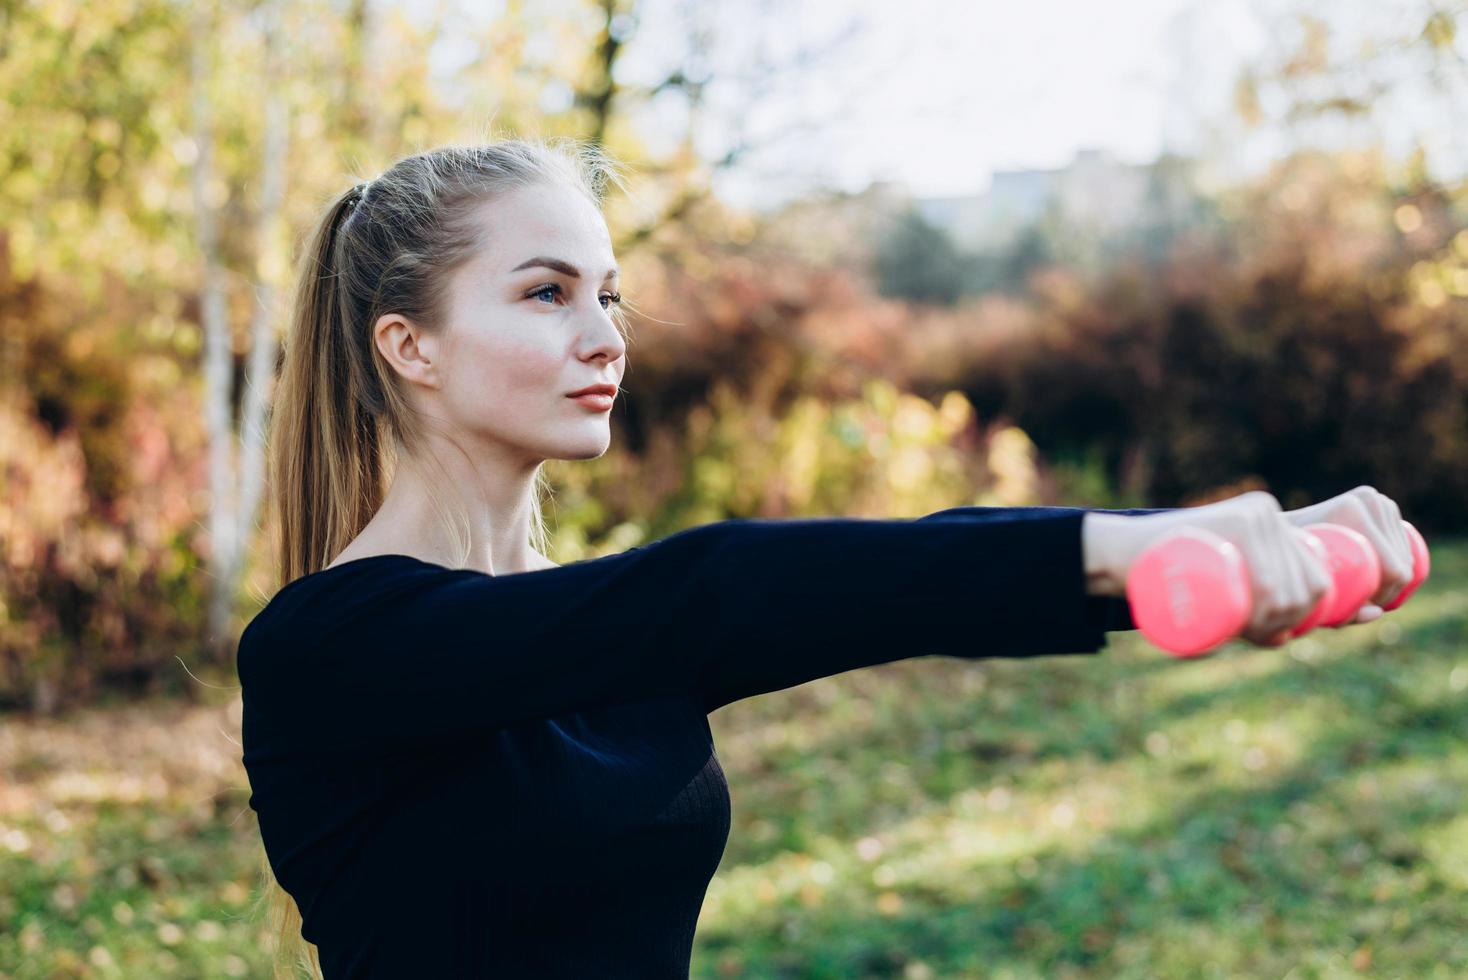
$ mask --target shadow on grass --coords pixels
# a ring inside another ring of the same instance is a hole
[[[1468,892],[1422,871],[1427,858],[1417,841],[1424,831],[1457,815],[1468,801],[1468,767],[1459,767],[1451,790],[1375,801],[1367,808],[1346,796],[1335,774],[1366,732],[1366,725],[1346,723],[1343,730],[1317,742],[1313,753],[1262,787],[1202,789],[1146,823],[1102,838],[1082,857],[1044,850],[1027,872],[1001,872],[999,886],[958,902],[949,889],[902,884],[902,912],[889,916],[842,901],[834,914],[795,906],[771,910],[774,918],[737,930],[700,933],[700,949],[716,956],[723,949],[769,949],[756,976],[899,976],[896,967],[910,958],[922,958],[942,976],[975,965],[980,954],[990,962],[1066,964],[1112,977],[1107,958],[1120,942],[1150,946],[1188,922],[1205,930],[1261,972],[1252,975],[1282,975],[1312,944],[1340,954],[1374,938],[1382,947],[1405,944],[1393,952],[1405,977],[1433,963],[1468,969],[1468,943],[1461,928]],[[812,956],[829,958],[836,949],[847,953],[829,972],[812,968]],[[1393,877],[1400,883],[1387,893],[1372,890]],[[1391,870],[1385,878],[1367,873],[1378,862]],[[1292,828],[1285,839],[1273,833],[1280,826]],[[1374,920],[1390,935],[1372,935]],[[1302,814],[1298,805],[1313,801],[1317,806]]]
[[[1126,969],[1206,971],[1209,941],[1232,970],[1278,977],[1313,956],[1318,970],[1364,946],[1395,976],[1468,975],[1468,940],[1463,940],[1468,891],[1436,873],[1421,838],[1468,807],[1468,700],[1446,688],[1451,665],[1464,657],[1465,620],[1447,612],[1405,625],[1399,644],[1364,648],[1327,663],[1283,662],[1276,670],[1207,690],[1186,692],[1128,717],[1087,706],[1108,683],[1145,683],[1170,664],[1119,663],[1097,678],[1074,677],[1097,663],[1069,664],[1033,686],[1010,674],[1009,709],[977,719],[949,704],[936,683],[931,713],[891,711],[862,731],[767,757],[770,766],[785,777],[745,788],[732,772],[736,812],[788,815],[793,829],[761,844],[739,843],[737,826],[725,870],[769,861],[783,850],[805,850],[818,838],[871,836],[920,816],[947,814],[958,792],[996,780],[1023,787],[1039,762],[1091,759],[1153,765],[1144,738],[1217,708],[1328,699],[1326,726],[1304,757],[1261,786],[1189,788],[1151,820],[1103,836],[1082,854],[1051,847],[1014,866],[973,865],[977,891],[956,897],[952,886],[902,882],[900,910],[878,913],[870,896],[884,889],[856,880],[816,908],[785,902],[730,928],[699,932],[698,964],[735,955],[734,975],[809,977],[902,976],[905,963],[920,958],[939,976],[984,976],[1006,964],[1016,975],[1116,976]],[[969,745],[905,759],[924,804],[835,811],[811,806],[812,797],[832,795],[831,773],[844,770],[861,791],[900,748],[953,726],[977,732]],[[1440,783],[1388,798],[1357,800],[1346,781],[1371,771],[1389,785],[1398,769],[1428,759]],[[1055,721],[1085,714],[1082,739],[1057,733]],[[1422,683],[1424,671],[1442,679],[1442,688]],[[1181,768],[1166,777],[1208,776]],[[810,767],[813,754],[830,765]]]
[[[1409,620],[1395,644],[1350,647],[1349,630],[1331,637],[1332,645],[1345,642],[1348,651],[1323,661],[1301,662],[1286,650],[1231,650],[1220,657],[1279,658],[1278,664],[1239,680],[1171,696],[1161,705],[1141,687],[1167,678],[1162,672],[1192,669],[1134,641],[1122,641],[1114,658],[1047,658],[1044,664],[990,661],[988,689],[976,696],[955,695],[944,666],[895,664],[894,685],[865,684],[875,705],[870,720],[796,746],[761,751],[756,779],[730,766],[736,823],[727,858],[738,863],[758,863],[784,851],[806,851],[815,835],[871,833],[945,807],[949,796],[980,785],[1033,783],[1037,766],[1078,758],[1107,764],[1146,754],[1146,737],[1221,707],[1331,699],[1342,718],[1366,718],[1386,728],[1453,727],[1468,738],[1468,719],[1450,705],[1425,703],[1396,680],[1427,668],[1437,669],[1445,683],[1468,638],[1468,620],[1449,611],[1426,619]],[[1410,750],[1369,727],[1360,731],[1342,757],[1348,767],[1398,757]],[[778,704],[744,714],[744,720],[715,723],[716,729],[760,724],[760,716],[787,722],[793,712]],[[737,823],[746,814],[763,824],[764,835],[742,833]],[[767,814],[794,815],[770,834]],[[901,765],[909,779],[890,783],[892,765]],[[1132,703],[1117,704],[1108,699],[1126,689]],[[1414,746],[1410,752],[1444,752],[1444,747]],[[797,705],[800,697],[782,693],[773,697]],[[1208,770],[1196,767],[1185,774],[1204,778]]]

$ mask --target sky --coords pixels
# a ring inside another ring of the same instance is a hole
[[[1242,138],[1231,115],[1234,85],[1242,66],[1280,55],[1292,35],[1281,27],[1292,10],[1325,8],[1299,0],[1025,0],[642,0],[617,78],[629,84],[657,81],[688,48],[688,37],[699,26],[710,31],[708,102],[694,143],[707,160],[719,157],[739,130],[757,139],[780,136],[714,181],[718,195],[736,205],[764,209],[817,187],[857,191],[876,180],[893,181],[919,197],[965,196],[986,190],[993,170],[1065,167],[1079,149],[1103,149],[1124,162],[1144,163],[1167,151],[1207,157],[1221,178],[1255,172],[1282,152],[1282,134],[1265,132]],[[1425,139],[1441,158],[1468,162],[1468,120],[1424,118],[1410,105],[1373,124],[1390,149],[1403,153],[1414,135]],[[1329,14],[1343,46],[1394,33],[1425,0],[1333,0]],[[638,115],[637,126],[653,149],[671,148],[687,126],[687,105],[673,92]],[[854,30],[800,71],[772,82],[760,59],[786,65],[801,48],[820,48],[845,27]],[[524,0],[532,18],[586,13],[582,0]],[[570,89],[551,85],[543,103],[548,112],[560,107]],[[462,0],[489,19],[503,4]]]
[[[802,3],[811,10],[860,9],[873,26],[870,35],[811,78],[810,104],[840,108],[845,92],[860,91],[860,110],[831,125],[809,152],[787,151],[790,173],[825,172],[828,185],[854,191],[875,179],[893,180],[920,197],[960,195],[983,191],[994,169],[1056,168],[1066,165],[1080,148],[1101,148],[1128,162],[1154,159],[1170,141],[1178,145],[1190,138],[1180,100],[1193,103],[1195,114],[1223,109],[1230,87],[1225,73],[1261,44],[1247,18],[1226,15],[1232,0],[1212,0],[1208,13],[1192,15],[1233,26],[1207,50],[1193,52],[1185,62],[1170,32],[1197,0],[1126,0],[1120,3],[1032,0],[1026,3],[937,0],[861,0],[857,3]],[[729,180],[724,193],[749,202],[760,197],[760,181]]]

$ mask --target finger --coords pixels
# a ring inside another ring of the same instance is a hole
[[[1302,528],[1325,519],[1322,515],[1322,509],[1327,506],[1327,502],[1320,502],[1306,506],[1282,512],[1282,516],[1297,528]]]
[[[1371,497],[1376,506],[1376,512],[1383,530],[1383,536],[1389,544],[1396,559],[1397,570],[1407,579],[1403,586],[1409,582],[1413,573],[1413,555],[1411,545],[1401,518],[1400,508],[1391,497],[1374,490]]]
[[[1310,532],[1292,527],[1290,536],[1297,545],[1294,556],[1298,576],[1305,599],[1304,612],[1291,624],[1290,635],[1294,636],[1302,623],[1314,614],[1331,589],[1332,580],[1328,565],[1317,551],[1318,541]],[[1313,623],[1318,626],[1318,619]]]
[[[1332,583],[1332,576],[1328,564],[1322,562],[1307,542],[1313,535],[1301,528],[1295,528],[1295,539],[1300,542],[1300,549],[1302,564],[1306,571],[1306,580],[1310,588],[1312,604],[1324,597]]]
[[[1412,553],[1400,516],[1400,510],[1390,497],[1373,490],[1367,496],[1373,516],[1381,529],[1383,538],[1393,558],[1390,563],[1383,561],[1383,585],[1379,596],[1383,603],[1388,602],[1409,583],[1412,573]],[[1400,575],[1405,579],[1399,583],[1391,581]]]
[[[1309,547],[1301,537],[1301,532],[1285,521],[1276,521],[1286,569],[1287,588],[1283,598],[1293,607],[1287,615],[1290,630],[1294,628],[1315,608],[1315,604],[1327,591],[1315,584],[1313,565],[1319,565],[1314,555],[1309,554]]]
[[[1310,590],[1306,580],[1306,571],[1298,559],[1297,549],[1305,547],[1296,540],[1293,529],[1279,511],[1262,511],[1256,517],[1260,555],[1261,581],[1260,615],[1251,638],[1256,644],[1269,647],[1278,647],[1289,640],[1289,630],[1311,610],[1308,601]]]
[[[1352,617],[1330,628],[1341,629],[1350,626],[1368,623],[1384,615],[1385,611],[1377,604],[1369,602],[1360,607]]]
[[[1376,499],[1379,495],[1367,488],[1361,488],[1362,492],[1347,500],[1342,512],[1341,523],[1354,528],[1364,535],[1377,555],[1381,568],[1381,581],[1369,601],[1379,605],[1385,603],[1410,581],[1411,572],[1410,565],[1387,538],[1384,523],[1377,513]]]
[[[1279,614],[1281,591],[1283,587],[1280,550],[1273,543],[1271,534],[1272,516],[1261,508],[1247,515],[1248,538],[1252,545],[1250,557],[1250,575],[1253,591],[1251,619],[1244,638],[1257,645],[1271,645],[1270,638],[1288,625]]]
[[[1371,603],[1367,603],[1358,610],[1354,618],[1347,623],[1351,625],[1368,623],[1384,615],[1384,610],[1378,605]]]
[[[1415,556],[1398,503],[1384,495],[1382,499],[1387,512],[1389,529],[1391,534],[1405,558],[1405,562],[1409,569],[1409,575],[1416,576]],[[1390,604],[1402,590],[1398,589],[1392,596],[1386,597],[1386,602]]]

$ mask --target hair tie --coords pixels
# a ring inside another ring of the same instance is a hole
[[[363,199],[371,181],[364,181],[355,185],[351,190],[347,203],[348,207],[353,207]]]

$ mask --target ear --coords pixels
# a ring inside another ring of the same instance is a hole
[[[374,327],[373,336],[375,345],[391,367],[404,379],[415,384],[434,389],[439,389],[444,381],[436,358],[440,349],[437,336],[428,336],[417,324],[398,313],[381,315]]]

